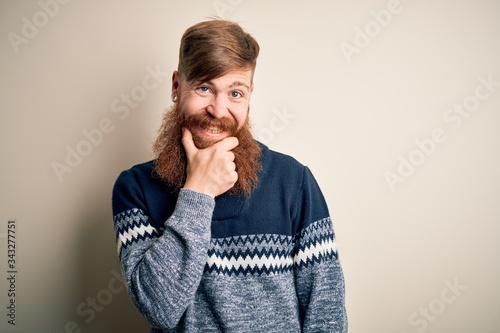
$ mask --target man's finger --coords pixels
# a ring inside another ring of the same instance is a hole
[[[198,149],[194,143],[193,139],[192,134],[189,129],[183,127],[182,132],[182,143],[184,148],[186,152],[187,157],[191,156],[198,151]]]
[[[221,146],[224,147],[225,150],[229,151],[233,149],[239,145],[239,142],[237,138],[235,137],[226,137],[217,144],[223,145]]]
[[[235,159],[235,155],[232,151],[228,151],[230,152],[227,152],[227,161],[229,162],[233,162]]]

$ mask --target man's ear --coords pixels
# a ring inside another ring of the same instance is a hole
[[[177,93],[177,91],[179,87],[180,83],[179,82],[179,72],[176,70],[175,70],[172,75],[172,94]]]

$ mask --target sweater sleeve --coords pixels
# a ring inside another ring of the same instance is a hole
[[[164,223],[164,228],[157,229],[151,225],[149,214],[144,198],[147,194],[133,177],[125,171],[118,179],[113,190],[113,207],[114,221],[119,257],[125,282],[131,299],[139,311],[154,327],[162,329],[172,328],[177,325],[186,309],[192,301],[201,279],[207,256],[207,251],[210,241],[210,228],[212,215],[215,204],[214,200],[209,196],[189,190],[181,189],[173,213]]]
[[[345,289],[343,273],[338,257],[332,223],[325,201],[317,183],[308,168],[305,168],[302,186],[299,192],[297,207],[299,207],[296,218],[302,226],[295,236],[294,265],[297,292],[303,333],[321,332],[342,333],[347,332],[347,317],[345,307]]]

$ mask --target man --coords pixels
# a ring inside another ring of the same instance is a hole
[[[259,44],[237,24],[222,20],[212,20],[194,25],[185,32],[181,41],[178,70],[172,75],[172,98],[174,105],[166,114],[154,147],[156,158],[121,173],[113,190],[113,212],[120,262],[130,297],[137,308],[153,327],[151,332],[347,332],[347,321],[344,303],[344,280],[336,249],[332,225],[325,200],[309,169],[290,157],[270,150],[252,138],[248,118],[250,97],[253,90],[253,76],[259,51]]]

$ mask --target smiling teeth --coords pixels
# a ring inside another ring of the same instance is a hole
[[[223,131],[218,128],[214,127],[209,127],[205,128],[206,131],[212,134],[217,134],[222,132]]]

